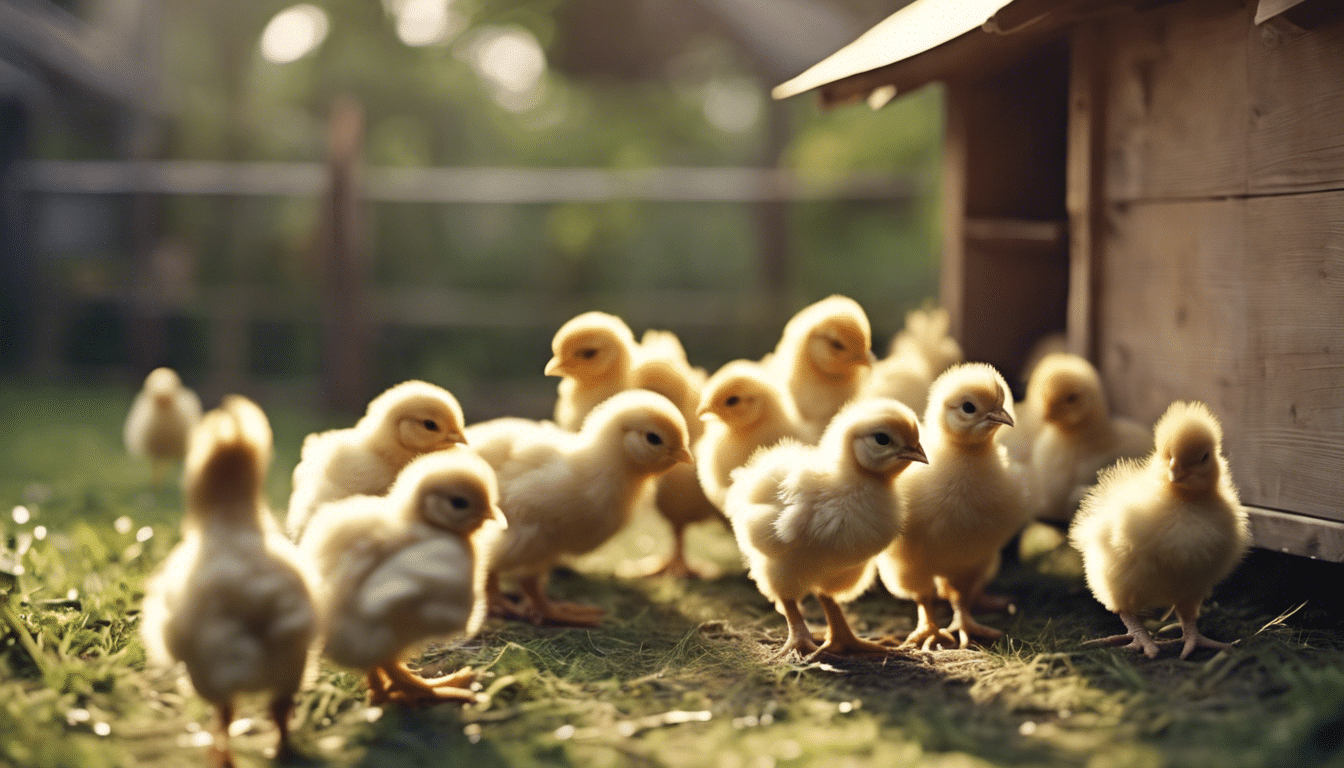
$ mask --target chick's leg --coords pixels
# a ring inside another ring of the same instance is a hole
[[[673,547],[668,559],[660,566],[644,575],[651,576],[667,575],[677,578],[704,578],[703,574],[691,566],[685,555],[685,524],[672,523]]]
[[[1180,659],[1185,659],[1198,647],[1222,650],[1230,648],[1231,644],[1215,641],[1206,637],[1200,633],[1197,627],[1197,621],[1199,614],[1199,602],[1195,601],[1176,603],[1175,609],[1182,627],[1182,635],[1183,647],[1180,655]]]
[[[562,601],[553,601],[546,595],[543,575],[532,574],[521,578],[518,584],[529,603],[527,611],[529,620],[538,625],[549,623],[582,627],[594,627],[600,625],[600,619],[604,612],[600,607]]]
[[[788,625],[789,634],[782,648],[773,656],[771,660],[780,660],[788,657],[791,652],[796,652],[800,656],[806,658],[815,653],[818,649],[799,607],[797,599],[781,599],[778,603],[778,607],[785,617]]]
[[[945,641],[950,645],[957,645],[957,639],[946,630],[939,627],[933,617],[933,611],[935,596],[931,592],[914,596],[917,604],[917,625],[902,645],[909,646],[921,646],[925,650],[929,650],[935,645]]]
[[[892,649],[879,643],[859,638],[853,632],[839,604],[830,595],[818,594],[817,598],[825,613],[827,624],[827,631],[825,642],[814,652],[813,657],[827,655],[875,654],[888,655]]]
[[[470,702],[475,700],[475,693],[467,689],[423,679],[407,668],[403,662],[398,661],[380,667],[378,671],[388,678],[387,696],[390,701],[407,704],[437,703],[449,701],[457,701]]]
[[[498,574],[491,572],[486,576],[485,587],[488,615],[497,618],[520,620],[528,620],[527,612],[500,590]]]
[[[218,710],[220,726],[220,735],[217,743],[210,749],[210,764],[216,768],[233,768],[234,764],[229,743],[229,730],[234,718],[233,703],[229,701],[218,705]]]
[[[953,617],[947,629],[957,634],[960,648],[965,648],[969,646],[971,637],[983,638],[992,642],[1002,637],[1004,633],[1000,630],[981,624],[974,619],[971,613],[971,605],[973,601],[970,595],[954,586],[949,584],[948,596],[953,612]]]
[[[288,721],[293,709],[293,697],[289,695],[284,695],[276,698],[271,702],[270,713],[278,731],[278,739],[276,747],[275,760],[280,761],[288,761],[297,755],[291,743]]]
[[[1093,646],[1120,646],[1140,650],[1149,658],[1154,658],[1159,654],[1159,649],[1149,633],[1135,614],[1125,611],[1116,611],[1118,615],[1129,631],[1124,634],[1097,639],[1083,643],[1084,647]]]

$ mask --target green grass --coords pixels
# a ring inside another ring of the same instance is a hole
[[[1119,622],[1092,599],[1077,576],[1075,561],[1039,530],[1028,539],[1029,565],[1009,565],[995,587],[1018,597],[1018,613],[984,617],[1009,637],[987,649],[894,655],[886,660],[807,665],[771,663],[785,625],[744,576],[728,533],[711,525],[692,534],[693,555],[723,572],[716,578],[693,582],[617,577],[667,544],[660,522],[646,515],[609,546],[553,577],[555,593],[605,605],[611,618],[599,629],[544,629],[494,622],[464,645],[431,646],[420,660],[433,673],[467,664],[481,668],[485,703],[414,710],[367,708],[359,676],[325,667],[315,685],[301,695],[295,722],[304,765],[512,765],[764,767],[930,765],[1199,766],[1344,765],[1344,620],[1340,566],[1256,552],[1208,604],[1202,626],[1212,638],[1244,638],[1233,651],[1151,661],[1122,650],[1082,650],[1080,641],[1119,630]],[[10,621],[0,624],[0,766],[164,766],[200,763],[214,714],[172,678],[146,672],[135,624],[144,581],[176,540],[181,496],[175,487],[153,488],[149,468],[123,455],[119,429],[131,392],[114,389],[69,389],[0,385],[0,545],[24,570],[8,598]],[[271,409],[278,447],[268,494],[282,508],[302,434],[327,423],[311,414]],[[876,590],[848,608],[859,630],[871,634],[903,633],[912,628],[913,608]],[[263,765],[275,735],[255,701],[241,707],[234,746],[240,766]],[[31,519],[18,524],[11,510],[21,504]]]

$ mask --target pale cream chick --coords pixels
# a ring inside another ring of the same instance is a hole
[[[201,419],[202,409],[200,400],[196,393],[183,385],[177,373],[170,368],[160,367],[148,374],[140,391],[134,399],[123,428],[124,445],[130,454],[151,459],[155,486],[162,482],[166,464],[179,460],[185,456],[190,432]]]
[[[873,360],[871,349],[871,330],[868,317],[858,303],[846,296],[829,297],[806,307],[793,316],[786,325],[776,348],[766,364],[772,373],[787,380],[787,392],[803,420],[819,434],[843,405],[858,394]]]
[[[704,434],[694,447],[699,481],[708,499],[721,510],[731,482],[731,472],[744,465],[757,450],[774,445],[787,438],[802,443],[814,443],[818,436],[806,426],[793,407],[793,403],[768,377],[766,370],[755,361],[737,360],[722,366],[706,383],[696,417],[704,424]]]
[[[918,413],[922,413],[927,406],[928,392],[934,378],[928,359],[911,341],[898,336],[893,342],[891,352],[887,357],[875,362],[859,396],[863,398],[882,397],[896,399],[910,407]]]
[[[933,384],[922,428],[929,463],[904,473],[897,482],[906,513],[904,533],[876,560],[882,581],[893,594],[911,597],[918,605],[918,624],[905,643],[928,647],[944,640],[966,648],[971,636],[997,640],[1003,633],[974,621],[971,611],[999,566],[999,549],[1030,519],[1022,476],[1015,472],[992,437],[999,428],[1013,424],[1007,384],[993,366],[969,362],[946,370]],[[952,602],[953,618],[947,629],[940,629],[933,616],[934,601],[940,596]]]
[[[889,647],[855,637],[840,607],[866,590],[873,580],[872,559],[889,546],[902,530],[902,508],[894,484],[897,476],[912,462],[927,461],[920,445],[917,418],[907,406],[890,399],[862,400],[845,408],[834,418],[816,447],[789,442],[758,452],[746,465],[736,471],[724,505],[752,577],[764,596],[774,602],[789,624],[789,633],[780,654],[889,653]],[[825,611],[828,629],[824,643],[818,648],[801,614],[799,600],[814,593]]]
[[[424,679],[407,668],[404,660],[418,646],[431,640],[475,634],[485,614],[485,565],[481,552],[504,523],[494,471],[485,461],[464,446],[423,455],[406,466],[386,496],[355,496],[324,505],[305,533],[300,547],[321,575],[318,604],[324,624],[323,652],[334,663],[367,673],[372,702],[426,703],[475,700],[469,687],[475,676],[470,667],[440,678]]]
[[[319,505],[355,495],[381,495],[386,493],[402,469],[417,456],[463,443],[464,420],[461,407],[453,395],[440,387],[421,381],[411,380],[391,387],[370,402],[363,417],[351,428],[311,434],[304,441],[299,464],[294,469],[291,495],[286,521],[287,530],[295,540],[299,540]]]
[[[1025,467],[1030,465],[1032,449],[1044,421],[1039,403],[1043,398],[1039,393],[1033,396],[1033,390],[1040,390],[1043,384],[1043,377],[1035,375],[1041,361],[1050,355],[1067,352],[1067,341],[1062,333],[1051,333],[1038,339],[1029,353],[1022,369],[1020,380],[1024,385],[1026,397],[1015,404],[1014,412],[1015,422],[1013,429],[996,432],[996,441],[1005,447],[1011,460]]]
[[[1070,532],[1071,542],[1083,555],[1087,583],[1099,601],[1120,617],[1129,632],[1094,642],[1140,649],[1151,659],[1160,650],[1137,616],[1144,609],[1173,606],[1183,629],[1181,659],[1199,647],[1222,649],[1229,645],[1205,638],[1196,627],[1201,605],[1215,585],[1231,573],[1249,548],[1249,524],[1221,450],[1222,426],[1204,404],[1196,402],[1174,402],[1155,426],[1155,451],[1144,461],[1125,460],[1103,473],[1098,485],[1084,500]]]
[[[950,334],[950,316],[946,309],[935,307],[908,311],[904,329],[893,338],[889,350],[889,355],[895,355],[908,345],[924,357],[929,366],[931,376],[936,378],[949,368],[964,361],[964,353],[959,343]]]
[[[310,648],[320,628],[313,603],[312,580],[293,545],[276,529],[262,493],[271,453],[271,431],[263,411],[244,397],[228,396],[221,407],[208,413],[192,433],[184,472],[185,514],[182,540],[147,583],[140,629],[151,664],[183,663],[197,693],[217,708],[221,719],[220,756],[229,766],[228,727],[233,720],[235,696],[249,692],[268,693],[271,713],[279,730],[278,755],[289,753],[288,717],[305,674]]]
[[[1149,454],[1153,447],[1151,433],[1139,423],[1129,419],[1111,416],[1098,372],[1086,359],[1075,355],[1058,353],[1044,356],[1035,370],[1029,391],[1033,410],[1041,415],[1043,422],[1031,453],[1032,487],[1035,517],[1064,522],[1070,520],[1084,494],[1096,483],[1099,471],[1121,458],[1137,458]]]
[[[566,322],[555,334],[552,341],[553,356],[544,368],[546,376],[561,376],[554,414],[555,422],[564,429],[577,432],[590,411],[611,396],[630,387],[630,374],[640,353],[630,328],[620,318],[610,314],[594,311],[581,314]]]
[[[545,591],[545,580],[554,565],[564,558],[584,554],[602,545],[629,522],[637,498],[652,478],[690,459],[686,423],[677,409],[663,396],[640,389],[617,393],[591,412],[578,433],[571,433],[543,423],[526,424],[520,419],[497,420],[468,427],[467,435],[473,448],[496,470],[507,527],[489,554],[491,608],[500,614],[517,616],[531,621],[594,626],[602,614],[600,608],[550,600]],[[499,577],[516,577],[527,603],[523,607],[512,606],[498,590]]]

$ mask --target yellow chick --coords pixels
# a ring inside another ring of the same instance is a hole
[[[196,691],[219,710],[222,763],[229,765],[228,728],[233,719],[235,696],[250,691],[270,694],[270,712],[279,730],[278,755],[289,753],[288,718],[305,673],[310,648],[319,631],[309,577],[294,547],[275,526],[262,493],[271,453],[271,431],[263,411],[248,399],[235,395],[226,397],[221,407],[208,413],[192,433],[184,471],[185,513],[182,540],[147,583],[140,629],[150,661],[157,664],[183,663]]]
[[[889,354],[896,355],[904,346],[909,345],[923,355],[929,366],[931,375],[935,378],[952,366],[964,361],[964,353],[959,343],[949,335],[950,316],[946,309],[936,307],[913,310],[907,313],[905,328],[893,338]]]
[[[363,417],[351,428],[312,434],[304,440],[300,461],[294,470],[286,527],[292,537],[298,541],[315,510],[322,504],[355,495],[381,495],[386,493],[401,470],[413,459],[422,454],[447,448],[463,442],[463,413],[457,399],[446,390],[422,381],[411,380],[391,387],[370,402]]]
[[[984,587],[998,570],[999,550],[1029,518],[1022,481],[992,438],[998,428],[1013,425],[1007,382],[991,365],[969,362],[948,369],[933,383],[922,429],[930,462],[901,475],[898,485],[905,511],[904,533],[876,560],[882,581],[891,593],[912,598],[918,605],[918,624],[905,642],[930,647],[942,639],[966,648],[972,635],[995,640],[1003,633],[974,621],[970,609],[982,596]],[[939,628],[931,613],[936,596],[950,600],[954,617],[946,630]]]
[[[793,407],[793,403],[769,378],[766,369],[753,361],[737,360],[722,366],[706,383],[697,412],[697,420],[704,423],[704,434],[694,447],[697,476],[707,497],[718,509],[723,509],[733,470],[743,466],[757,450],[774,445],[787,438],[803,443],[815,442],[817,436],[806,427]]]
[[[595,627],[602,612],[599,608],[550,600],[545,591],[545,580],[553,566],[564,557],[585,554],[608,540],[629,522],[637,498],[652,478],[690,459],[686,423],[676,408],[662,396],[644,390],[630,390],[613,396],[592,411],[577,434],[546,424],[513,419],[485,422],[468,428],[467,435],[474,449],[496,470],[507,528],[489,552],[489,598],[494,612],[527,620]],[[521,608],[512,605],[498,590],[499,576],[516,576],[527,604]]]
[[[325,655],[339,665],[367,672],[372,702],[422,703],[453,700],[472,701],[476,696],[468,687],[475,677],[470,667],[440,678],[426,680],[408,669],[403,659],[412,648],[431,639],[476,633],[485,614],[484,561],[478,554],[506,521],[497,505],[498,491],[494,470],[465,446],[419,456],[405,467],[386,496],[356,496],[323,505],[308,526],[300,546],[321,576],[318,604],[323,615]]]
[[[1041,337],[1033,346],[1022,369],[1020,381],[1025,385],[1026,397],[1014,405],[1015,426],[1010,430],[1001,430],[996,433],[996,441],[1006,449],[1011,460],[1025,467],[1030,465],[1032,450],[1044,420],[1039,404],[1043,398],[1038,394],[1033,398],[1032,389],[1040,389],[1043,383],[1042,377],[1035,375],[1040,362],[1050,355],[1067,352],[1067,341],[1062,333],[1052,333]]]
[[[630,387],[629,376],[639,354],[633,334],[624,321],[613,315],[595,311],[581,314],[566,322],[555,334],[552,341],[553,356],[544,368],[546,376],[561,376],[554,415],[556,423],[563,429],[577,432],[590,411],[607,398]]]
[[[774,374],[787,378],[787,390],[803,420],[820,433],[843,405],[857,395],[873,360],[869,320],[860,305],[849,297],[835,295],[803,308],[788,321],[774,352],[767,364]]]
[[[921,414],[927,405],[928,393],[934,377],[928,358],[908,339],[898,337],[893,341],[891,354],[874,363],[860,393],[861,398],[885,397],[898,400]]]
[[[873,579],[872,559],[888,547],[901,530],[902,508],[894,486],[896,477],[912,462],[925,462],[916,415],[905,405],[890,399],[859,400],[836,415],[815,448],[789,441],[757,453],[743,468],[736,470],[724,505],[752,578],[764,596],[773,601],[788,623],[789,633],[779,655],[888,653],[889,647],[855,637],[840,607],[869,588]],[[825,642],[818,648],[800,612],[799,601],[809,594],[815,594],[826,615],[828,628]]]
[[[1198,647],[1222,649],[1229,645],[1205,637],[1196,628],[1201,604],[1217,583],[1230,574],[1249,548],[1249,523],[1221,451],[1222,431],[1218,421],[1202,402],[1179,402],[1172,404],[1155,426],[1155,451],[1144,461],[1125,460],[1102,474],[1099,484],[1084,500],[1070,532],[1071,542],[1083,555],[1087,583],[1098,600],[1121,618],[1129,632],[1093,642],[1139,649],[1152,659],[1160,649],[1137,617],[1146,608],[1173,606],[1183,629],[1181,659]]]
[[[1030,392],[1033,410],[1041,415],[1043,422],[1032,449],[1031,460],[1035,515],[1039,518],[1065,522],[1070,519],[1088,488],[1096,483],[1099,471],[1123,457],[1137,458],[1147,455],[1153,448],[1150,432],[1137,422],[1121,417],[1111,417],[1098,373],[1086,359],[1075,355],[1055,353],[1045,356],[1034,370]]]
[[[196,393],[183,385],[177,373],[170,368],[162,367],[154,370],[147,376],[141,390],[134,399],[123,428],[124,445],[131,455],[151,458],[154,484],[162,483],[166,463],[183,459],[186,452],[189,435],[201,418],[202,408],[200,400]]]

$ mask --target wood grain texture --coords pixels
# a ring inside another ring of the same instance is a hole
[[[1066,205],[1068,216],[1070,246],[1066,329],[1069,351],[1092,360],[1096,353],[1096,306],[1101,290],[1101,265],[1103,246],[1107,71],[1107,59],[1110,51],[1104,26],[1089,23],[1076,29],[1071,39],[1070,81],[1066,171],[1067,177]]]
[[[1175,399],[1201,399],[1225,421],[1227,452],[1245,503],[1344,521],[1344,302],[1344,191],[1298,196],[1111,206],[1103,281],[1108,286],[1099,306],[1100,365],[1117,411],[1151,423]]]
[[[1244,505],[1249,517],[1253,543],[1261,548],[1335,562],[1344,562],[1344,523]]]

